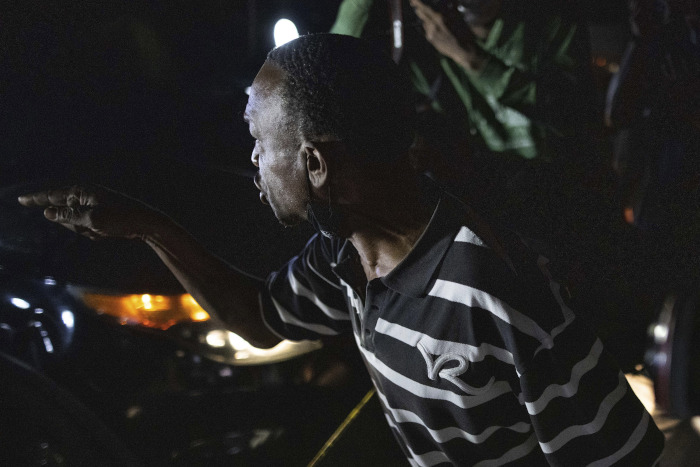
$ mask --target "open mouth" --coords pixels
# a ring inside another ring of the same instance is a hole
[[[254,183],[256,187],[260,192],[260,201],[264,204],[269,205],[269,202],[266,196],[261,187],[260,178],[260,174],[259,172],[255,175],[254,179]]]

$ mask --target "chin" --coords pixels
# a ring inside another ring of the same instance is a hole
[[[275,216],[281,225],[287,228],[296,226],[300,224],[304,219],[298,216],[287,213],[283,213],[279,212],[273,208],[273,212]]]
[[[284,227],[287,228],[292,228],[297,226],[301,223],[297,221],[290,221],[286,219],[280,219],[278,218],[279,223]]]

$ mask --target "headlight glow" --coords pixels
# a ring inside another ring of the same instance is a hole
[[[240,365],[248,365],[267,364],[287,360],[318,349],[322,347],[321,341],[293,341],[285,340],[281,342],[274,347],[267,349],[261,349],[254,347],[233,333],[229,333],[229,342],[235,351],[234,356],[234,363]],[[247,347],[240,346],[240,342],[237,342],[238,346],[233,344],[235,338],[239,339],[247,345]]]
[[[120,319],[127,324],[137,324],[152,328],[164,330],[179,322],[200,321],[205,321],[210,318],[206,311],[199,306],[192,296],[188,294],[174,295],[155,295],[147,294],[113,295],[94,293],[83,293],[81,296],[84,303],[89,307],[94,309],[99,313],[110,315]]]
[[[25,300],[22,299],[17,297],[11,297],[10,302],[16,307],[22,309],[27,309],[31,307],[30,303]]]
[[[72,311],[68,310],[64,310],[61,314],[62,321],[63,321],[67,328],[73,328],[75,323],[75,317]]]
[[[193,350],[216,360],[235,365],[258,365],[284,361],[323,347],[320,341],[307,341],[295,342],[284,340],[271,349],[258,349],[238,335],[219,326],[190,294],[168,295],[142,294],[111,294],[75,288],[74,292],[86,305],[99,313],[117,318],[121,324],[143,326],[164,331],[178,323],[206,322],[197,327],[190,327],[186,336],[180,336],[184,345],[190,345]],[[70,321],[70,317],[65,310],[62,319]]]
[[[221,348],[226,346],[226,331],[222,330],[213,330],[208,332],[206,336],[206,340],[207,344],[213,347],[217,348]]]

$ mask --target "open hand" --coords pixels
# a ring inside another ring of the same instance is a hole
[[[45,207],[44,216],[49,220],[59,223],[67,228],[87,237],[93,239],[108,237],[141,238],[145,235],[149,224],[157,215],[156,211],[141,202],[103,187],[93,186],[74,186],[65,188],[36,192],[19,196],[18,200],[20,204],[29,207]]]
[[[461,14],[453,6],[442,13],[434,10],[419,0],[409,0],[416,14],[422,23],[426,38],[435,48],[438,52],[452,59],[461,66],[470,70],[479,70],[481,59],[478,46],[475,41],[475,37],[469,26],[464,21]]]

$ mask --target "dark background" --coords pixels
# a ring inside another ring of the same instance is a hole
[[[28,1],[5,3],[0,10],[0,186],[5,187],[30,182],[56,184],[84,181],[102,183],[147,201],[168,213],[225,257],[234,257],[238,265],[261,275],[297,249],[311,232],[304,227],[298,232],[283,231],[257,199],[257,193],[249,177],[253,170],[248,157],[253,143],[241,118],[247,97],[244,92],[273,44],[272,29],[275,21],[284,16],[294,21],[301,33],[329,30],[340,0],[292,0],[246,1],[237,0],[119,1]],[[594,53],[617,61],[629,35],[625,1],[600,0],[583,4],[591,26]],[[601,98],[610,72],[599,70]]]
[[[277,18],[290,17],[302,33],[329,30],[339,1],[141,1],[60,1],[56,2],[24,1],[11,6],[6,2],[0,10],[0,119],[0,187],[21,185],[52,186],[78,182],[102,183],[146,201],[167,212],[222,255],[233,255],[243,268],[262,275],[301,246],[311,231],[284,231],[260,202],[250,177],[253,168],[249,159],[253,143],[241,118],[247,97],[243,90],[250,85],[268,50],[273,46],[272,28]],[[88,275],[103,275],[108,271],[97,266]]]

